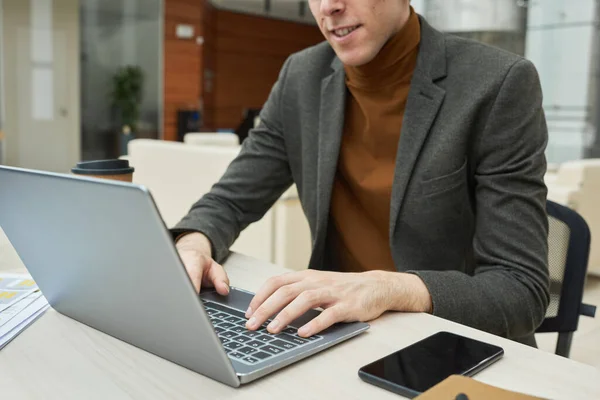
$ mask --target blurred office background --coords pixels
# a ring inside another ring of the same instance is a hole
[[[2,133],[2,163],[63,171],[76,160],[113,157],[120,154],[124,117],[114,105],[113,88],[120,77],[122,86],[141,77],[141,101],[136,112],[135,137],[181,140],[184,130],[237,131],[248,113],[258,112],[287,55],[321,40],[306,1],[283,0],[1,0],[0,83],[0,128]],[[550,164],[598,156],[600,152],[598,85],[600,72],[599,0],[412,0],[413,7],[440,30],[488,43],[527,57],[536,64],[542,79],[550,137],[547,154]]]
[[[599,87],[600,83],[600,1],[593,0],[412,0],[414,4],[438,29],[491,44],[521,55],[529,59],[537,66],[542,82],[545,108],[549,131],[549,141],[547,156],[550,163],[600,156],[600,140],[598,119],[600,115]]]
[[[67,173],[78,161],[130,156],[136,170],[134,181],[150,187],[166,225],[174,225],[196,199],[210,188],[239,150],[239,145],[253,125],[287,56],[323,40],[305,0],[0,0],[0,164]],[[594,204],[600,193],[600,0],[412,0],[413,7],[437,29],[492,45],[530,59],[539,70],[550,137],[547,149],[549,198],[578,210],[590,225],[592,238],[589,272],[600,277],[600,231],[600,212]],[[297,194],[292,187],[261,220],[247,229],[231,249],[293,269],[305,269],[310,255],[311,239]],[[575,338],[574,359],[600,366],[599,324],[584,320]],[[583,301],[600,304],[600,279],[594,278],[587,285]],[[540,338],[543,348],[552,350],[552,345]],[[229,148],[215,150],[213,144]]]

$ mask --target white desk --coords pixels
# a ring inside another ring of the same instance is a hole
[[[501,338],[428,315],[420,314],[388,314],[371,324],[371,328],[362,335],[295,364],[242,388],[233,389],[216,382],[101,333],[50,310],[0,352],[0,398],[5,399],[195,399],[251,399],[280,398],[302,400],[332,398],[357,399],[399,399],[396,395],[365,383],[356,374],[361,366],[441,330],[451,331],[496,344],[505,348],[505,357],[475,377],[480,381],[508,389],[551,399],[600,399],[600,370]],[[233,285],[255,291],[267,277],[284,272],[281,268],[263,264],[239,255],[233,255],[226,264]],[[2,244],[4,237],[0,230],[0,270],[13,270],[18,260],[8,246]]]

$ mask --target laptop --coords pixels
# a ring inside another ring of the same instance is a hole
[[[195,291],[177,252],[170,234],[163,221],[148,189],[140,185],[93,178],[0,166],[0,225],[51,306],[59,313],[144,350],[232,387],[239,387],[366,331],[370,325],[363,323],[340,323],[308,339],[297,336],[297,329],[319,313],[313,309],[292,323],[279,335],[268,334],[264,326],[257,332],[245,330],[245,312],[254,294],[233,286],[229,295],[221,296],[214,291],[202,289],[200,297]]]

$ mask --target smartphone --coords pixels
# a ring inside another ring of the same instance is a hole
[[[442,331],[437,333],[359,369],[359,377],[364,381],[409,398],[413,398],[421,394],[452,375],[472,376],[501,358],[505,351],[500,347],[451,333]]]

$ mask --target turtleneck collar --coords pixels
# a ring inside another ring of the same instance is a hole
[[[414,70],[418,48],[420,41],[420,22],[418,17],[411,5],[410,15],[406,24],[393,36],[388,41],[382,48],[375,58],[365,65],[354,67],[348,66],[344,66],[347,84],[354,87],[368,89],[373,89],[397,83],[410,78]]]

